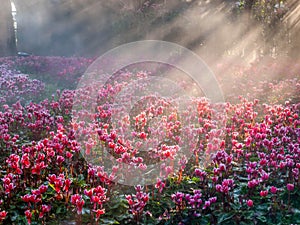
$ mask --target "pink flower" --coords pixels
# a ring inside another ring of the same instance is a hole
[[[48,166],[46,165],[45,164],[43,160],[41,163],[37,163],[36,166],[35,164],[31,171],[33,175],[34,174],[40,175],[42,169],[44,169]]]
[[[22,157],[21,162],[22,166],[24,167],[22,168],[29,168],[31,163],[30,162],[29,157],[27,153],[25,153]]]
[[[28,202],[36,203],[42,200],[41,197],[34,194],[31,195],[27,194],[23,196],[21,196],[21,199],[25,202],[30,203]]]
[[[130,212],[134,215],[137,215],[142,213],[144,208],[149,200],[149,194],[143,192],[143,187],[139,185],[135,186],[136,194],[132,195],[127,195],[125,196],[127,201],[129,205]]]
[[[269,174],[265,172],[261,175],[262,180],[264,180],[264,181],[269,179]]]
[[[252,180],[248,182],[248,188],[252,188],[256,187],[259,183],[259,181],[257,180]]]
[[[276,194],[277,192],[277,188],[273,186],[270,188],[270,190],[272,194]]]
[[[217,197],[212,197],[208,200],[212,203],[215,203],[217,201]]]
[[[226,170],[226,166],[225,165],[221,163],[219,166],[220,171],[225,171]]]
[[[65,160],[66,159],[62,156],[57,156],[57,159],[56,160],[58,164],[60,164],[64,162]]]
[[[161,193],[163,190],[165,186],[165,184],[166,183],[162,182],[162,180],[158,178],[157,181],[156,185],[155,183],[155,188],[158,189],[159,189],[159,193]]]
[[[218,179],[218,178],[219,177],[215,176],[211,178],[212,180],[212,182],[216,183]]]
[[[86,188],[84,191],[84,194],[90,198],[92,197],[93,193],[93,189],[87,190]]]
[[[259,162],[260,165],[263,166],[267,164],[267,160],[265,159],[261,159]]]
[[[209,201],[205,201],[205,203],[203,207],[203,209],[209,208],[211,204],[211,202]]]
[[[46,192],[48,188],[49,187],[45,185],[41,185],[39,188],[40,195],[41,194],[42,194]]]
[[[30,210],[26,210],[25,212],[25,216],[27,220],[28,224],[32,224],[31,223],[32,214]]]
[[[64,191],[68,192],[72,182],[70,179],[66,179],[64,185],[64,189],[63,187]]]
[[[39,218],[43,218],[44,214],[50,211],[51,210],[51,206],[47,205],[42,205],[42,209],[39,215]]]
[[[254,205],[252,200],[250,199],[248,200],[247,201],[247,206],[249,207],[253,207],[253,205]]]
[[[73,154],[71,152],[67,151],[66,153],[66,157],[69,159],[72,158]]]
[[[196,168],[194,172],[195,176],[199,177],[202,181],[203,180],[206,178],[207,174],[206,172],[201,170],[198,168]]]
[[[268,190],[266,190],[262,191],[264,190],[260,191],[260,196],[262,197],[266,197],[268,194]]]
[[[72,195],[71,198],[71,203],[76,206],[77,210],[77,214],[81,214],[82,212],[83,206],[85,202],[82,198],[82,196],[78,194],[74,194],[76,195]]]
[[[216,187],[216,191],[218,192],[222,192],[223,191],[222,186],[223,185],[217,184]]]
[[[286,185],[288,191],[293,191],[294,189],[294,184],[289,183],[289,184]]]
[[[141,162],[138,166],[138,168],[142,170],[146,170],[147,169],[147,165],[142,163]]]

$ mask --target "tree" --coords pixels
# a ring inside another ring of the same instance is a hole
[[[10,0],[1,0],[0,15],[0,56],[8,56],[15,55],[16,53],[16,42],[14,28],[12,13],[11,3]]]

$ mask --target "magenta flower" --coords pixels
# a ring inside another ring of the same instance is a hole
[[[30,210],[26,210],[25,212],[25,216],[27,220],[28,224],[32,224],[31,223],[32,214]]]
[[[81,214],[82,212],[83,206],[85,202],[82,198],[82,196],[78,194],[75,194],[71,196],[71,203],[76,206],[77,212],[77,214]]]
[[[261,198],[262,197],[266,197],[268,194],[268,190],[261,190],[260,193]]]
[[[222,171],[222,172],[226,170],[226,167],[222,162],[219,166],[220,171]]]
[[[286,186],[288,191],[293,191],[294,189],[294,184],[288,183]]]
[[[91,200],[93,193],[93,189],[87,190],[86,188],[84,191],[84,194],[90,198]]]
[[[144,209],[144,208],[149,200],[149,194],[143,192],[143,187],[140,185],[135,186],[136,194],[131,195],[127,195],[125,196],[127,201],[129,205],[129,210],[136,219],[141,215]]]
[[[64,157],[59,155],[59,157],[58,155],[56,160],[58,164],[60,164],[64,162],[65,160],[65,158]]]
[[[165,186],[165,184],[162,180],[158,178],[156,184],[155,183],[155,188],[158,189],[158,190],[160,194],[163,190]]]
[[[277,192],[277,188],[273,186],[270,188],[270,192],[273,194],[276,194]]]
[[[39,218],[43,218],[44,214],[50,211],[51,210],[51,206],[49,205],[42,205],[42,209],[39,215]]]
[[[252,200],[250,199],[248,200],[247,201],[247,206],[249,207],[253,207],[254,204]]]

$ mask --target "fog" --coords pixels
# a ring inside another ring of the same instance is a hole
[[[121,44],[138,40],[151,39],[170,41],[180,44],[200,54],[204,57],[212,60],[225,54],[239,56],[251,61],[258,57],[258,49],[263,50],[265,54],[270,54],[273,50],[273,54],[279,55],[288,50],[292,38],[296,39],[299,21],[299,2],[289,0],[288,11],[284,18],[283,26],[275,27],[267,33],[263,30],[262,23],[256,22],[244,11],[238,12],[236,1],[191,1],[187,2],[181,1],[147,1],[148,5],[141,6],[141,1],[118,0],[106,1],[90,0],[86,1],[64,0],[32,0],[28,1],[14,0],[17,9],[18,37],[18,50],[32,53],[38,55],[99,55],[112,48]],[[284,29],[291,31],[288,38]],[[298,45],[294,39],[293,46]],[[277,49],[272,49],[275,44]]]

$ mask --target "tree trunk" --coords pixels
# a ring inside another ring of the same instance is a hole
[[[14,28],[13,21],[11,4],[10,0],[1,0],[0,15],[0,56],[8,56],[15,55],[16,53],[16,44]]]

